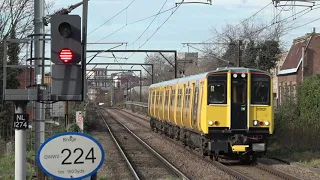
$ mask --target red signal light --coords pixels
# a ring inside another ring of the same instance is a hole
[[[60,52],[59,54],[60,60],[64,62],[65,63],[70,63],[68,62],[72,61],[73,57],[73,53],[70,49],[66,48],[63,48]]]

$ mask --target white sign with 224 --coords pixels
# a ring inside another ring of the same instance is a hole
[[[38,153],[38,160],[42,169],[44,170],[46,174],[50,175],[55,178],[60,179],[60,178],[69,179],[84,178],[96,171],[100,168],[104,159],[104,152],[100,143],[89,136],[84,134],[66,133],[62,133],[49,138],[39,150]]]

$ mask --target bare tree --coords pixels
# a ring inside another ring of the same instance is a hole
[[[19,44],[9,43],[7,47],[3,47],[3,39],[10,38],[16,38],[20,39],[25,37],[33,32],[34,6],[34,0],[0,0],[0,80],[0,87],[2,87],[2,68],[4,58],[3,53],[4,48],[9,48],[8,49],[8,63],[15,63],[19,62],[19,55],[24,44]],[[4,134],[0,133],[0,137],[5,138],[12,136],[12,129],[9,122],[11,121],[10,114],[14,113],[13,112],[13,106],[12,102],[3,102],[2,95],[2,88],[0,91],[0,129],[7,129],[8,133]],[[8,87],[13,86],[12,88],[17,88],[18,84],[19,84],[17,78],[18,71],[10,71],[8,74],[7,83]],[[46,4],[46,9],[47,11],[52,7],[53,3]]]
[[[11,32],[12,28],[17,28],[15,29],[17,36],[17,38],[21,38],[29,34],[33,31],[34,7],[34,0],[0,0],[0,38],[3,39],[9,36],[10,32]],[[45,8],[46,12],[49,12],[53,5],[53,1],[49,3],[45,3]]]
[[[174,56],[169,56],[165,54],[164,54],[166,58],[166,59],[159,54],[160,53],[153,53],[155,54],[148,55],[145,59],[145,63],[153,64],[154,65],[154,69],[153,73],[154,77],[154,83],[165,81],[174,78],[174,68],[170,65],[170,63],[173,64],[174,66]],[[149,85],[151,84],[151,77],[146,79]],[[150,66],[146,68],[150,73],[152,72],[151,68]],[[169,61],[165,60],[167,59],[171,62],[169,63],[167,62]]]
[[[251,58],[255,59],[260,58],[257,56],[266,56],[266,54],[260,54],[269,51],[257,51],[257,47],[261,47],[261,43],[272,41],[279,42],[280,44],[280,39],[284,34],[285,29],[287,28],[284,23],[280,23],[272,25],[263,22],[259,19],[254,17],[244,22],[237,26],[234,26],[228,23],[223,27],[219,30],[216,28],[212,28],[211,31],[213,35],[212,41],[211,41],[214,45],[207,46],[209,45],[204,46],[204,52],[201,64],[204,69],[210,67],[214,68],[224,66],[231,66],[223,60],[230,61],[234,64],[236,64],[236,62],[239,57],[239,40],[242,40],[241,51],[243,52],[241,57],[248,57],[250,54],[250,63],[257,63]],[[253,51],[255,52],[253,58],[252,55]],[[266,43],[269,44],[275,44],[273,43]]]

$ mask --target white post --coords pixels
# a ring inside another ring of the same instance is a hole
[[[305,59],[304,60],[305,52],[305,48],[306,47],[302,46],[302,55],[301,70],[302,70],[301,81],[303,81],[304,77],[304,71],[305,61],[304,63]]]
[[[15,180],[25,180],[26,178],[26,135],[27,137],[26,130],[24,129],[19,129],[21,130],[16,129],[15,132]],[[26,106],[25,102],[21,102],[17,101],[15,105],[15,113],[19,113],[20,114],[24,113],[24,110]]]

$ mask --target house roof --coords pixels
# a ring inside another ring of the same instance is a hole
[[[287,74],[296,73],[302,61],[302,46],[307,46],[309,41],[311,40],[310,44],[311,43],[320,43],[320,38],[319,34],[315,34],[317,35],[312,37],[310,34],[309,36],[305,36],[296,40],[291,47],[285,60],[282,65],[278,74],[278,75],[282,75]],[[312,39],[309,38],[313,37],[312,38]]]

